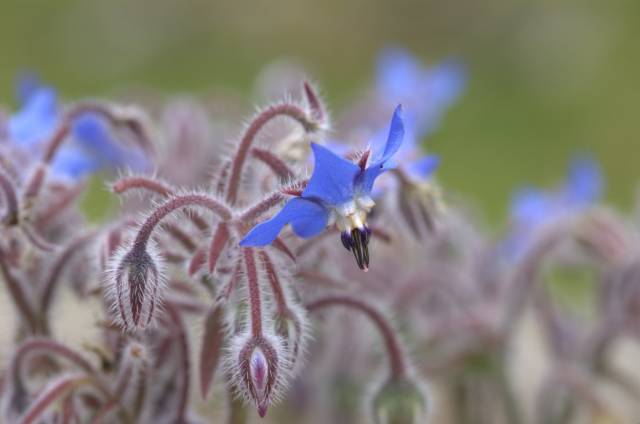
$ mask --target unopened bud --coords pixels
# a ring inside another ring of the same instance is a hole
[[[234,370],[237,377],[234,382],[240,391],[244,394],[246,398],[254,403],[260,416],[264,417],[270,404],[272,403],[281,378],[279,374],[280,364],[279,356],[273,344],[261,337],[251,337],[240,350],[237,359],[237,370]]]
[[[111,287],[110,292],[114,300],[113,305],[117,321],[121,324],[124,330],[143,329],[150,325],[160,302],[164,286],[163,268],[160,258],[155,249],[139,249],[135,247],[123,254],[118,253],[112,257],[112,264],[109,268],[108,274],[108,282]]]
[[[422,424],[426,422],[427,412],[427,402],[426,397],[419,385],[412,381],[407,379],[396,381],[388,381],[377,394],[373,401],[373,406],[374,422],[377,424]]]

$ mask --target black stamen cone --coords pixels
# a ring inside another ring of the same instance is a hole
[[[370,233],[366,227],[362,229],[357,228],[352,230],[350,234],[351,246],[351,250],[353,253],[359,268],[363,270],[368,269],[369,265],[369,257],[368,244],[370,236]]]
[[[344,247],[349,251],[350,251],[353,244],[353,240],[350,233],[345,231],[341,233],[341,241]]]

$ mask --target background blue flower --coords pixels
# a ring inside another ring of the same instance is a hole
[[[60,148],[53,159],[51,167],[55,176],[73,180],[98,171],[127,167],[139,170],[147,166],[143,152],[136,148],[128,148],[113,137],[106,124],[98,115],[87,113],[78,117],[73,123],[69,141]],[[41,85],[34,76],[28,75],[20,79],[17,89],[17,97],[21,104],[20,110],[10,117],[8,124],[9,139],[17,146],[33,156],[34,160],[41,154],[44,146],[59,124],[61,115],[55,90],[53,88]]]
[[[599,165],[592,157],[582,155],[572,158],[566,179],[556,191],[546,191],[531,187],[524,188],[515,193],[511,203],[510,214],[512,229],[506,243],[508,248],[515,256],[527,249],[531,234],[548,223],[571,214],[578,213],[595,204],[602,195],[604,185]]]

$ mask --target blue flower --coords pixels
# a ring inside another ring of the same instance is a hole
[[[309,238],[317,235],[330,225],[334,224],[341,232],[341,239],[345,248],[352,251],[360,268],[366,270],[369,263],[368,244],[371,234],[365,220],[374,205],[371,194],[376,178],[391,167],[390,159],[399,150],[404,134],[404,126],[401,114],[401,107],[397,106],[393,115],[386,143],[383,148],[373,150],[370,157],[356,164],[341,157],[322,146],[312,143],[315,165],[313,173],[301,196],[289,200],[281,211],[271,219],[258,225],[251,230],[240,243],[241,246],[262,246],[270,244],[277,236],[286,224],[290,224],[297,235],[303,238]]]
[[[73,123],[70,136],[71,140],[62,145],[53,159],[51,166],[54,175],[61,178],[75,180],[91,173],[123,166],[141,169],[147,165],[140,150],[124,148],[111,134],[105,122],[95,114],[87,113],[79,116]],[[40,84],[36,78],[29,75],[20,79],[17,89],[18,99],[21,103],[21,109],[10,118],[8,124],[9,139],[17,146],[35,157],[41,153],[44,146],[60,123],[61,115],[55,90]]]
[[[467,77],[465,69],[461,63],[455,60],[448,60],[432,67],[426,67],[414,56],[407,50],[396,47],[391,47],[383,50],[379,56],[377,66],[376,89],[384,103],[403,103],[411,113],[405,120],[406,127],[413,130],[408,132],[408,136],[413,132],[415,137],[408,137],[405,144],[410,145],[431,133],[438,125],[447,109],[458,99],[466,84]]]
[[[573,158],[569,167],[567,178],[556,191],[546,191],[530,187],[519,190],[512,199],[511,208],[511,219],[513,230],[507,243],[509,249],[513,252],[522,252],[529,243],[530,235],[546,224],[560,218],[580,212],[591,206],[600,199],[603,189],[603,183],[600,168],[595,160],[587,156],[582,155]]]

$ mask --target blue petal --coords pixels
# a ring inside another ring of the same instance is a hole
[[[402,106],[398,105],[396,108],[392,117],[386,142],[383,151],[374,151],[372,157],[372,162],[371,166],[382,165],[392,156],[398,151],[402,143],[404,135],[404,125],[402,117]]]
[[[302,195],[303,197],[317,199],[329,205],[340,205],[352,199],[354,194],[354,185],[356,177],[360,172],[360,168],[355,164],[338,156],[324,147],[314,143],[311,146],[314,154],[315,166],[310,180]]]
[[[428,155],[409,164],[405,169],[409,176],[415,179],[419,180],[423,180],[427,178],[436,170],[439,165],[440,161],[440,157],[436,155]]]
[[[384,49],[378,57],[376,85],[381,94],[390,101],[395,103],[403,101],[412,96],[421,77],[422,71],[422,65],[410,52],[404,49],[396,47]]]
[[[114,140],[106,126],[102,120],[96,116],[91,114],[84,114],[75,120],[73,126],[73,134],[77,142],[89,153],[95,154],[105,166],[110,165],[115,165],[123,161],[123,154],[118,147],[118,142]]]
[[[86,155],[85,151],[69,147],[60,150],[55,156],[51,166],[54,174],[74,180],[91,173],[99,169],[100,165],[98,161],[91,157]]]
[[[511,207],[511,218],[517,225],[529,227],[537,225],[541,223],[553,213],[553,202],[548,194],[533,188],[525,188],[517,192],[512,200]]]
[[[76,143],[84,150],[86,155],[93,157],[98,164],[100,169],[109,168],[115,169],[116,168],[126,166],[136,170],[142,170],[146,167],[147,163],[142,152],[138,149],[134,148],[127,148],[114,138],[102,119],[92,114],[84,114],[74,121],[73,129],[73,133]]]
[[[23,147],[33,147],[45,140],[52,132],[56,127],[58,118],[56,94],[54,90],[49,88],[41,88],[31,95],[23,108],[9,119],[8,126],[9,135],[12,140]]]
[[[366,195],[370,195],[376,178],[384,172],[391,168],[393,165],[387,163],[391,157],[396,153],[401,146],[404,134],[404,127],[401,115],[402,109],[399,104],[395,110],[391,122],[388,137],[382,154],[374,152],[372,162],[358,178],[357,184],[359,192]]]
[[[436,66],[425,71],[419,86],[416,86],[415,91],[422,98],[414,100],[416,104],[408,103],[408,105],[414,109],[417,118],[416,127],[417,132],[422,136],[426,136],[436,129],[447,109],[458,99],[466,84],[467,79],[466,70],[462,64],[456,60],[448,60]]]
[[[318,234],[326,228],[328,221],[328,212],[326,208],[317,202],[298,197],[289,201],[279,213],[269,220],[254,227],[240,242],[240,246],[264,246],[270,244],[278,235],[285,225],[291,223],[294,231],[298,236],[305,238],[309,238]]]
[[[599,199],[602,194],[603,188],[603,181],[600,169],[597,162],[593,158],[586,156],[578,156],[571,161],[567,184],[565,188],[567,199],[572,207],[584,207],[593,203]]]

